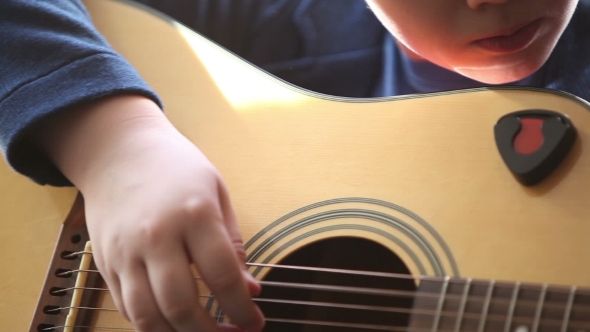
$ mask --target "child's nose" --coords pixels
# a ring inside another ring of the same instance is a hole
[[[511,0],[466,0],[467,3],[470,8],[474,9],[478,9],[484,5],[487,4],[499,4],[507,2]]]

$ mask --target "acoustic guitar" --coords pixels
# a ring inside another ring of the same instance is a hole
[[[590,331],[590,151],[590,103],[562,92],[529,88],[491,88],[377,99],[351,99],[323,95],[300,89],[263,72],[175,21],[138,5],[116,0],[87,0],[87,6],[97,27],[115,48],[124,55],[163,98],[169,119],[211,159],[227,182],[246,243],[249,270],[262,282],[263,292],[255,299],[267,316],[267,331]],[[0,183],[4,194],[0,204],[4,226],[0,236],[0,324],[5,331],[134,331],[130,324],[118,313],[92,261],[91,248],[84,222],[83,201],[73,188],[40,187],[2,165]],[[211,295],[203,288],[202,303],[219,322],[228,320]]]

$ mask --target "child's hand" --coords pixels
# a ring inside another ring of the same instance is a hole
[[[257,285],[244,269],[242,241],[225,187],[215,169],[193,145],[175,133],[157,133],[146,139],[154,141],[135,155],[131,155],[115,169],[109,168],[92,189],[84,193],[88,225],[97,264],[109,286],[119,309],[141,331],[214,331],[214,322],[199,305],[198,292],[188,264],[195,262],[202,276],[230,318],[241,326],[260,328],[262,320],[251,301],[248,287],[255,292]]]
[[[248,331],[260,331],[263,324],[262,314],[252,301],[251,296],[259,291],[259,286],[245,269],[243,245],[226,189],[217,171],[193,144],[181,135],[169,124],[162,125],[160,111],[156,108],[157,115],[146,109],[155,107],[150,101],[135,97],[122,97],[98,103],[99,110],[85,110],[88,114],[72,120],[60,121],[60,125],[74,121],[70,139],[50,142],[47,148],[59,167],[80,189],[85,199],[87,222],[97,266],[101,272],[121,313],[129,319],[138,331],[184,332],[219,330],[214,320],[200,305],[197,287],[189,266],[193,262],[232,323]],[[120,119],[112,123],[111,119],[121,117],[112,110],[116,108],[126,111],[138,108],[143,117]],[[80,144],[76,139],[92,139],[92,145]],[[111,122],[110,128],[103,126],[100,132],[101,123]],[[77,131],[84,133],[83,137],[75,136]]]

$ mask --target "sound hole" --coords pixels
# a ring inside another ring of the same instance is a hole
[[[352,293],[341,291],[315,290],[264,286],[260,297],[273,299],[335,304],[331,306],[321,306],[281,303],[268,303],[260,302],[259,305],[266,317],[302,321],[320,321],[326,323],[334,323],[335,326],[317,325],[301,323],[284,323],[268,322],[264,331],[279,331],[283,332],[298,331],[354,331],[369,330],[361,326],[374,325],[396,327],[408,327],[410,318],[409,311],[412,307],[413,299],[410,294],[417,289],[412,279],[389,278],[319,272],[297,271],[276,268],[272,270],[264,280],[268,281],[367,288],[391,291],[401,291],[406,294],[382,295]],[[314,243],[295,252],[283,260],[280,264],[289,265],[387,272],[409,274],[409,271],[401,259],[384,247],[374,242],[358,238],[334,238]],[[378,307],[387,308],[383,311],[372,309],[368,310],[356,308],[337,308],[338,304]],[[354,324],[355,328],[342,326]]]

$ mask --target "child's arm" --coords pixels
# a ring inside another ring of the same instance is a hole
[[[156,95],[129,64],[109,46],[92,25],[89,16],[80,2],[75,0],[32,1],[28,0],[1,0],[0,5],[0,134],[0,147],[12,168],[41,184],[78,186],[85,198],[87,221],[98,266],[109,286],[118,306],[140,331],[216,331],[215,323],[198,304],[195,282],[190,276],[189,263],[194,262],[226,311],[236,324],[259,331],[263,317],[252,302],[250,294],[258,292],[258,286],[245,271],[240,237],[225,188],[216,170],[192,143],[185,139],[165,118]]]
[[[188,264],[194,262],[225,311],[235,324],[249,331],[259,331],[263,323],[262,315],[251,300],[251,295],[259,291],[259,286],[245,270],[242,242],[226,189],[217,171],[193,144],[184,137],[169,123],[155,103],[144,97],[127,95],[96,102],[77,110],[56,115],[44,123],[36,135],[36,141],[62,171],[81,191],[85,200],[88,226],[95,253],[96,262],[104,277],[121,312],[131,320],[139,331],[216,331],[214,320],[199,306],[197,289]]]

